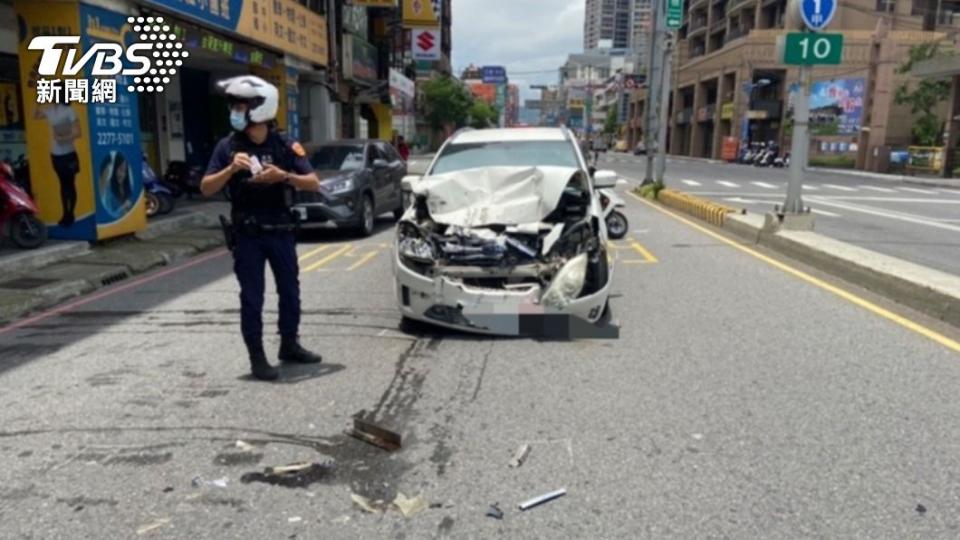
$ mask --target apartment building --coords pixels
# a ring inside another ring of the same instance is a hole
[[[790,89],[798,80],[798,69],[782,64],[776,53],[777,36],[787,32],[794,19],[786,14],[787,0],[690,0],[675,52],[667,148],[673,154],[720,159],[725,138],[731,137],[739,141],[778,141],[783,148],[788,148],[790,131]],[[826,159],[855,162],[858,169],[885,170],[890,148],[904,147],[911,143],[910,122],[891,120],[910,118],[909,107],[895,105],[892,92],[908,77],[895,72],[907,57],[910,46],[937,39],[948,43],[958,28],[960,7],[957,2],[870,0],[848,0],[842,3],[828,30],[844,34],[843,62],[838,66],[816,66],[811,73],[811,161]],[[641,140],[646,89],[633,93],[629,110],[628,134],[631,145]]]

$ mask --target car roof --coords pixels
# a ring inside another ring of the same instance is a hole
[[[368,144],[374,142],[381,142],[387,144],[386,141],[375,139],[343,139],[341,140],[334,140],[308,144],[307,147],[311,149],[317,149],[325,147],[350,146],[356,146]]]
[[[462,144],[496,142],[515,141],[567,141],[565,130],[558,128],[503,128],[499,129],[466,130],[455,134],[449,144]]]

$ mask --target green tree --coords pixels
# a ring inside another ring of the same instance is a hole
[[[896,103],[909,105],[913,114],[918,115],[912,127],[912,136],[914,144],[925,146],[936,146],[940,143],[945,123],[933,112],[937,106],[948,98],[950,90],[949,81],[923,78],[911,84],[909,80],[900,85],[896,90],[894,98]],[[932,58],[938,54],[939,42],[929,42],[916,45],[910,48],[907,61],[896,69],[898,74],[908,74],[911,70],[915,63]]]
[[[618,112],[615,107],[611,107],[608,111],[604,124],[603,133],[609,136],[618,134],[619,130],[619,123]]]
[[[475,100],[469,110],[469,123],[471,127],[478,129],[487,128],[498,124],[499,117],[499,111],[493,106],[483,101]]]
[[[431,127],[435,129],[440,130],[448,126],[459,128],[467,124],[472,101],[472,97],[466,89],[456,81],[448,76],[442,76],[430,80],[422,84],[424,100],[424,116]]]

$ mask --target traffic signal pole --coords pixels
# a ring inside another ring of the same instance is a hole
[[[800,214],[805,213],[802,197],[802,186],[804,170],[808,162],[809,142],[809,105],[808,98],[810,69],[809,65],[800,65],[799,70],[799,86],[794,105],[794,120],[791,143],[790,166],[790,176],[787,189],[787,198],[782,210],[784,214]]]

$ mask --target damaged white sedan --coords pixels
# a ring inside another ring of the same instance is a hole
[[[613,269],[607,252],[606,229],[589,174],[582,166],[517,166],[478,167],[427,176],[412,185],[412,203],[398,225],[394,266],[399,307],[404,318],[479,333],[506,335],[534,335],[565,334],[570,319],[593,325],[606,313]]]

